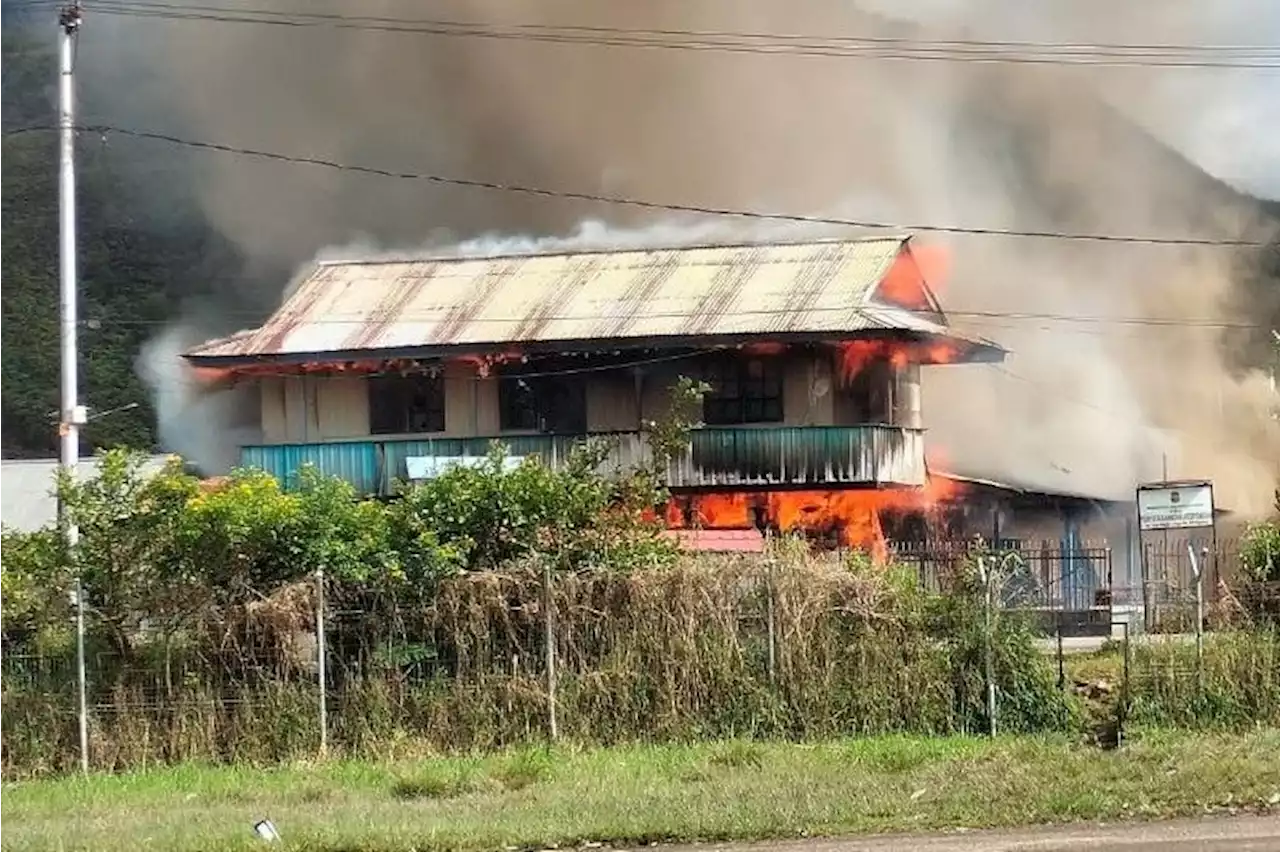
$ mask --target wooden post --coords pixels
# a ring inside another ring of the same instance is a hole
[[[556,661],[554,627],[552,578],[550,561],[543,559],[544,644],[545,648],[547,693],[548,730],[550,739],[554,741],[558,739],[558,727],[556,701]]]

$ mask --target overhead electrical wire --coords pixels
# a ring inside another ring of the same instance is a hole
[[[1125,326],[1143,328],[1196,329],[1215,331],[1253,331],[1270,329],[1268,324],[1197,318],[1160,318],[1095,316],[1041,313],[945,310],[947,317],[1064,323],[1088,326]],[[304,325],[358,325],[368,321],[369,315],[364,312],[347,314],[328,312],[323,315],[299,322]],[[539,317],[549,322],[604,320],[614,318],[604,314],[576,314]],[[771,309],[732,310],[734,316],[778,316],[796,314],[796,310],[787,308]],[[395,315],[397,319],[421,322],[438,319],[446,312],[437,310],[428,312],[401,311]],[[527,318],[518,316],[469,317],[468,324],[518,324]],[[261,322],[264,314],[245,311],[220,312],[221,317]],[[148,320],[108,319],[112,325],[170,325],[172,320]],[[855,309],[842,308],[809,308],[798,312],[804,314],[847,313]],[[687,312],[645,314],[645,319],[679,319],[688,317]],[[82,323],[88,325],[102,323],[102,319],[84,319]],[[928,330],[918,330],[922,334],[929,334]]]
[[[3,131],[3,137],[9,137],[23,135],[38,132],[47,132],[58,129],[50,125],[30,125],[14,128],[8,128]]]
[[[158,141],[190,148],[397,179],[542,197],[701,215],[891,231],[1048,239],[1068,241],[1135,244],[1159,246],[1266,247],[1270,243],[1249,239],[1145,236],[1098,232],[1077,232],[1036,229],[1019,229],[920,223],[891,223],[830,216],[784,213],[652,200],[626,196],[553,189],[517,183],[473,179],[352,164],[318,157],[294,155],[209,141],[191,139],[165,133],[130,129],[104,124],[78,126],[80,131]],[[30,126],[4,131],[5,136],[57,129],[51,126]]]
[[[1085,65],[1208,68],[1280,68],[1280,48],[1266,45],[1112,44],[1060,43],[1025,41],[937,40],[859,36],[819,36],[800,34],[705,30],[625,28],[603,26],[481,22],[341,14],[234,6],[172,3],[159,0],[99,0],[91,6],[95,13],[128,17],[301,27],[323,27],[433,36],[477,38],[596,46],[865,59]],[[39,9],[39,1],[28,5]]]

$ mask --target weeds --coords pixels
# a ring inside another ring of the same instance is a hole
[[[553,763],[551,752],[544,748],[527,748],[518,751],[502,762],[492,774],[493,778],[499,782],[505,789],[513,791],[521,790],[547,779],[552,775]]]
[[[1265,628],[1216,633],[1206,636],[1203,660],[1198,661],[1194,643],[1165,642],[1134,646],[1130,688],[1132,696],[1131,719],[1136,724],[1227,729],[1239,729],[1262,725],[1280,726],[1280,629]]]
[[[398,776],[391,785],[391,793],[394,798],[402,800],[429,799],[450,799],[481,791],[485,786],[482,778],[470,764],[453,765],[440,762],[431,762],[418,768],[414,771]]]
[[[745,741],[735,740],[720,746],[716,748],[709,758],[709,763],[717,767],[732,769],[748,769],[758,770],[763,767],[764,751],[759,744]]]

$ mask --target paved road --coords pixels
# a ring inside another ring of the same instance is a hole
[[[718,850],[725,852],[918,852],[1099,852],[1260,852],[1280,849],[1280,816],[1223,818],[1109,826],[1078,826],[1045,828],[1024,831],[966,832],[943,835],[807,840],[757,844],[717,844],[698,847],[699,851]]]

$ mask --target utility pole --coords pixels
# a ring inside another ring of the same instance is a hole
[[[60,203],[60,308],[61,372],[60,461],[65,475],[74,477],[79,455],[79,427],[85,420],[85,409],[78,403],[77,340],[77,282],[75,182],[74,63],[76,38],[81,22],[81,10],[78,1],[59,8],[59,133],[60,155],[59,187]],[[75,594],[76,602],[79,733],[82,772],[88,773],[89,765],[84,607],[84,591],[77,565]],[[63,531],[67,558],[75,565],[78,528],[66,515],[65,508],[59,499],[59,522]]]

